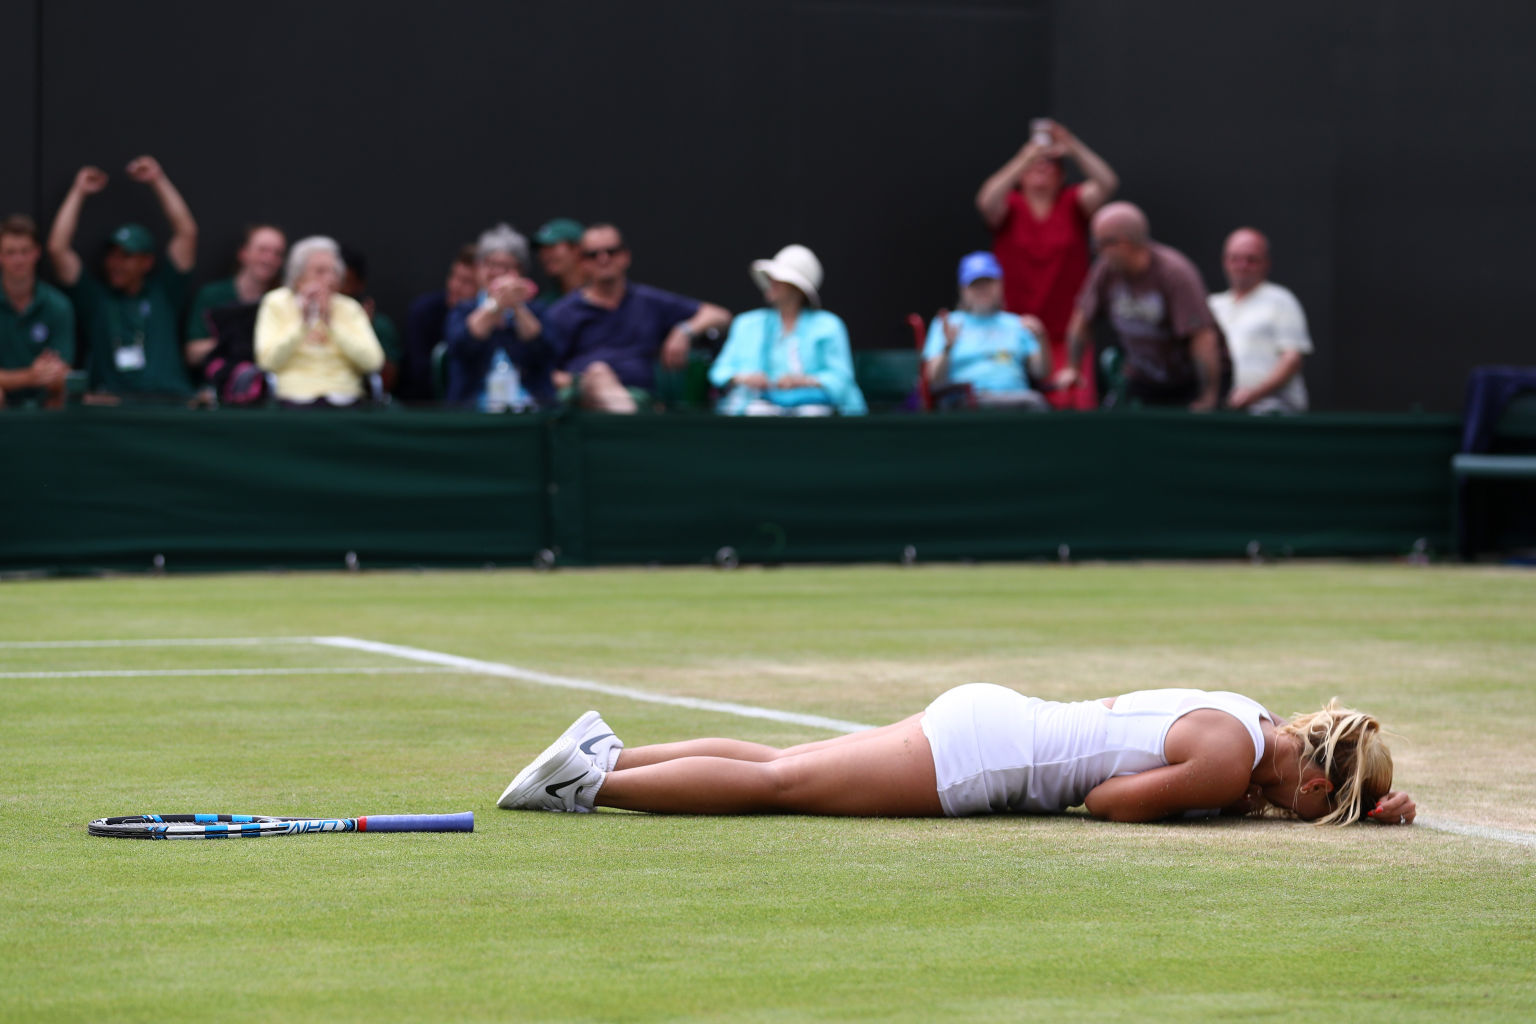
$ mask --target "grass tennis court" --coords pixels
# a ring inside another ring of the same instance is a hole
[[[1536,574],[1492,569],[1292,564],[1288,566],[976,567],[181,577],[12,583],[0,588],[0,1020],[787,1020],[1254,1019],[1530,1020],[1536,1010]],[[1337,695],[1380,716],[1392,731],[1399,786],[1413,793],[1431,827],[1322,829],[1274,821],[1121,827],[1078,816],[925,821],[555,815],[497,811],[493,803],[511,775],[587,707],[598,707],[629,745],[717,733],[782,745],[831,735],[822,728],[573,690],[352,647],[290,642],[38,647],[21,642],[337,637],[390,643],[676,697],[724,701],[877,725],[914,712],[949,685],[986,678],[1047,698],[1079,699],[1168,684],[1240,690],[1287,714]],[[186,811],[334,815],[475,810],[474,835],[331,835],[221,842],[138,843],[87,837],[85,822],[102,815]]]

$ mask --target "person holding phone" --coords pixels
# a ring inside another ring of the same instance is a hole
[[[1009,161],[983,183],[975,198],[976,207],[994,235],[994,251],[1003,271],[1005,309],[1012,313],[1037,317],[1044,326],[1052,366],[1066,366],[1066,333],[1075,302],[1090,267],[1088,224],[1093,214],[1114,196],[1120,180],[1109,164],[1062,124],[1043,118],[1032,121],[1030,138]],[[1092,409],[1098,405],[1091,352],[1078,369],[1078,383],[1046,396],[1058,408]],[[1087,179],[1079,184],[1066,184],[1066,161],[1071,160]]]

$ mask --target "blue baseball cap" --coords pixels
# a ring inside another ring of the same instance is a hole
[[[959,263],[958,278],[960,286],[968,286],[977,280],[987,278],[1000,280],[1003,276],[1001,267],[994,255],[986,251],[975,251],[964,256]]]

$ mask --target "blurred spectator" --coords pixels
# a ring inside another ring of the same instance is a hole
[[[1108,204],[1094,216],[1091,226],[1094,243],[1099,255],[1082,290],[1069,329],[1070,362],[1056,376],[1063,385],[1074,383],[1083,352],[1090,349],[1089,327],[1101,313],[1106,313],[1118,336],[1123,355],[1124,398],[1132,403],[1161,406],[1182,405],[1198,412],[1216,409],[1230,387],[1231,363],[1224,340],[1208,305],[1204,284],[1192,263],[1180,252],[1151,240],[1147,219],[1138,207],[1124,201]]]
[[[444,287],[417,297],[408,308],[405,332],[405,345],[395,395],[403,401],[428,402],[437,398],[433,377],[432,354],[437,345],[446,339],[449,315],[454,308],[475,298],[479,285],[476,269],[476,246],[468,244],[459,250],[449,267]]]
[[[1120,182],[1111,167],[1065,127],[1043,118],[1034,123],[1032,136],[1019,153],[980,187],[975,204],[994,235],[994,250],[1004,272],[1004,308],[1014,313],[1040,318],[1052,364],[1058,367],[1066,366],[1066,332],[1076,299],[1089,268],[1088,219],[1113,196]],[[1097,403],[1092,353],[1086,353],[1086,361],[1076,366],[1079,376],[1076,386],[1049,394],[1046,399],[1060,408],[1092,409]],[[1070,158],[1088,179],[1081,184],[1065,186],[1065,162]]]
[[[798,244],[783,247],[771,260],[756,260],[750,266],[751,277],[764,294],[768,306],[735,316],[726,342],[709,373],[712,385],[731,388],[718,403],[716,411],[730,415],[827,415],[835,411],[845,415],[860,415],[868,410],[855,380],[847,330],[841,318],[821,308],[819,292],[823,279],[822,265],[811,250]]]
[[[66,382],[75,347],[75,314],[67,298],[58,290],[38,280],[36,270],[41,251],[35,222],[25,215],[12,215],[0,222],[0,278],[3,282],[4,302],[0,304],[0,406],[39,403],[55,409],[64,403]]]
[[[582,258],[589,274],[589,282],[552,306],[545,319],[555,351],[555,381],[563,400],[577,402],[582,408],[620,414],[633,413],[649,402],[658,356],[671,369],[685,366],[694,336],[711,328],[727,326],[731,315],[723,308],[627,280],[631,257],[618,228],[608,223],[589,226],[582,237]]]
[[[445,402],[457,405],[473,404],[487,412],[524,411],[540,405],[554,405],[555,397],[551,376],[552,350],[545,335],[535,283],[523,273],[529,247],[524,237],[504,222],[482,233],[477,246],[477,270],[483,290],[449,312],[447,332]]]
[[[1256,413],[1301,413],[1308,409],[1308,396],[1301,370],[1305,355],[1313,350],[1302,305],[1290,290],[1267,280],[1270,267],[1268,238],[1253,228],[1239,228],[1228,237],[1223,250],[1223,268],[1231,289],[1210,297],[1211,308],[1227,340],[1233,363],[1234,386],[1227,399],[1228,407]]]
[[[392,391],[395,385],[402,351],[402,346],[399,333],[391,318],[379,310],[368,289],[368,265],[366,256],[360,251],[343,247],[340,253],[344,269],[340,293],[358,301],[368,315],[372,329],[384,354],[385,362],[380,371],[385,391]]]
[[[278,286],[287,247],[286,236],[282,230],[272,225],[260,224],[247,227],[243,242],[236,255],[237,270],[233,277],[205,284],[197,293],[185,319],[185,361],[195,370],[204,366],[218,343],[208,316],[212,310],[233,306],[257,304],[268,291]]]
[[[267,294],[261,301],[255,331],[255,351],[259,365],[276,376],[276,393],[279,400],[288,405],[335,406],[352,404],[364,395],[363,376],[379,371],[385,357],[362,305],[339,291],[346,271],[338,244],[328,237],[316,236],[296,242],[288,257],[284,286]]]
[[[551,302],[570,293],[586,283],[588,274],[581,258],[581,240],[584,230],[581,224],[569,218],[559,218],[545,223],[534,236],[539,261],[556,294],[550,296]]]
[[[173,232],[164,261],[156,261],[154,237],[143,225],[124,224],[111,234],[100,278],[84,266],[73,245],[84,200],[105,188],[109,177],[100,168],[82,167],[57,214],[47,244],[57,277],[73,297],[86,346],[90,389],[110,396],[143,395],[187,396],[192,390],[182,350],[180,310],[185,300],[188,276],[195,265],[198,227],[187,205],[153,156],[142,156],[127,164],[128,177],[153,189]]]
[[[1050,408],[1040,394],[1031,388],[1026,370],[1039,381],[1049,377],[1049,362],[1032,327],[1016,314],[1001,311],[1005,275],[991,252],[979,251],[963,257],[958,268],[959,304],[954,313],[941,310],[932,322],[923,353],[923,371],[942,408],[972,403],[980,407],[1044,409]]]

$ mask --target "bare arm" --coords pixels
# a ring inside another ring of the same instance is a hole
[[[976,208],[989,228],[996,229],[1006,217],[1008,195],[1018,183],[1022,174],[1031,164],[1047,156],[1046,149],[1031,141],[1024,146],[1004,165],[983,183],[975,198]]]
[[[1043,341],[1040,346],[1026,358],[1026,368],[1029,375],[1036,381],[1044,381],[1050,378],[1052,371],[1050,355]]]
[[[1201,378],[1201,395],[1190,407],[1191,411],[1209,411],[1217,407],[1220,397],[1220,362],[1219,347],[1221,343],[1216,328],[1207,326],[1198,330],[1191,339],[1191,351]]]
[[[140,156],[127,165],[127,172],[131,178],[152,188],[172,229],[172,237],[167,246],[167,254],[172,264],[183,273],[190,272],[195,266],[198,235],[198,226],[186,202],[155,159],[149,156]]]
[[[1144,822],[1161,820],[1187,811],[1228,807],[1244,799],[1249,784],[1250,772],[1240,758],[1205,756],[1131,775],[1114,777],[1093,788],[1084,802],[1088,810],[1095,818],[1120,822]]]
[[[719,306],[707,302],[701,304],[699,309],[686,324],[690,331],[696,335],[714,328],[725,328],[729,326],[732,316],[729,311]]]
[[[1229,397],[1229,405],[1233,408],[1245,408],[1281,389],[1294,376],[1301,370],[1305,354],[1295,349],[1284,351],[1272,371],[1262,382],[1251,388],[1235,388]]]
[[[675,326],[664,341],[661,351],[662,362],[671,369],[679,369],[688,362],[692,338],[709,329],[727,327],[731,321],[731,314],[723,308],[704,301],[693,316]]]
[[[73,244],[85,198],[101,191],[109,181],[106,173],[91,165],[80,169],[54,220],[48,239],[48,250],[57,278],[67,288],[77,283],[82,273],[82,262]]]
[[[960,333],[960,325],[951,320],[948,309],[941,309],[936,316],[946,341],[938,356],[924,361],[923,372],[930,387],[942,386],[948,380],[950,372],[951,353]]]
[[[1080,188],[1078,194],[1078,203],[1084,214],[1090,216],[1107,202],[1118,191],[1119,181],[1117,174],[1103,159],[1062,125],[1053,125],[1052,133],[1061,149],[1063,154],[1070,157],[1082,171],[1087,179]]]

